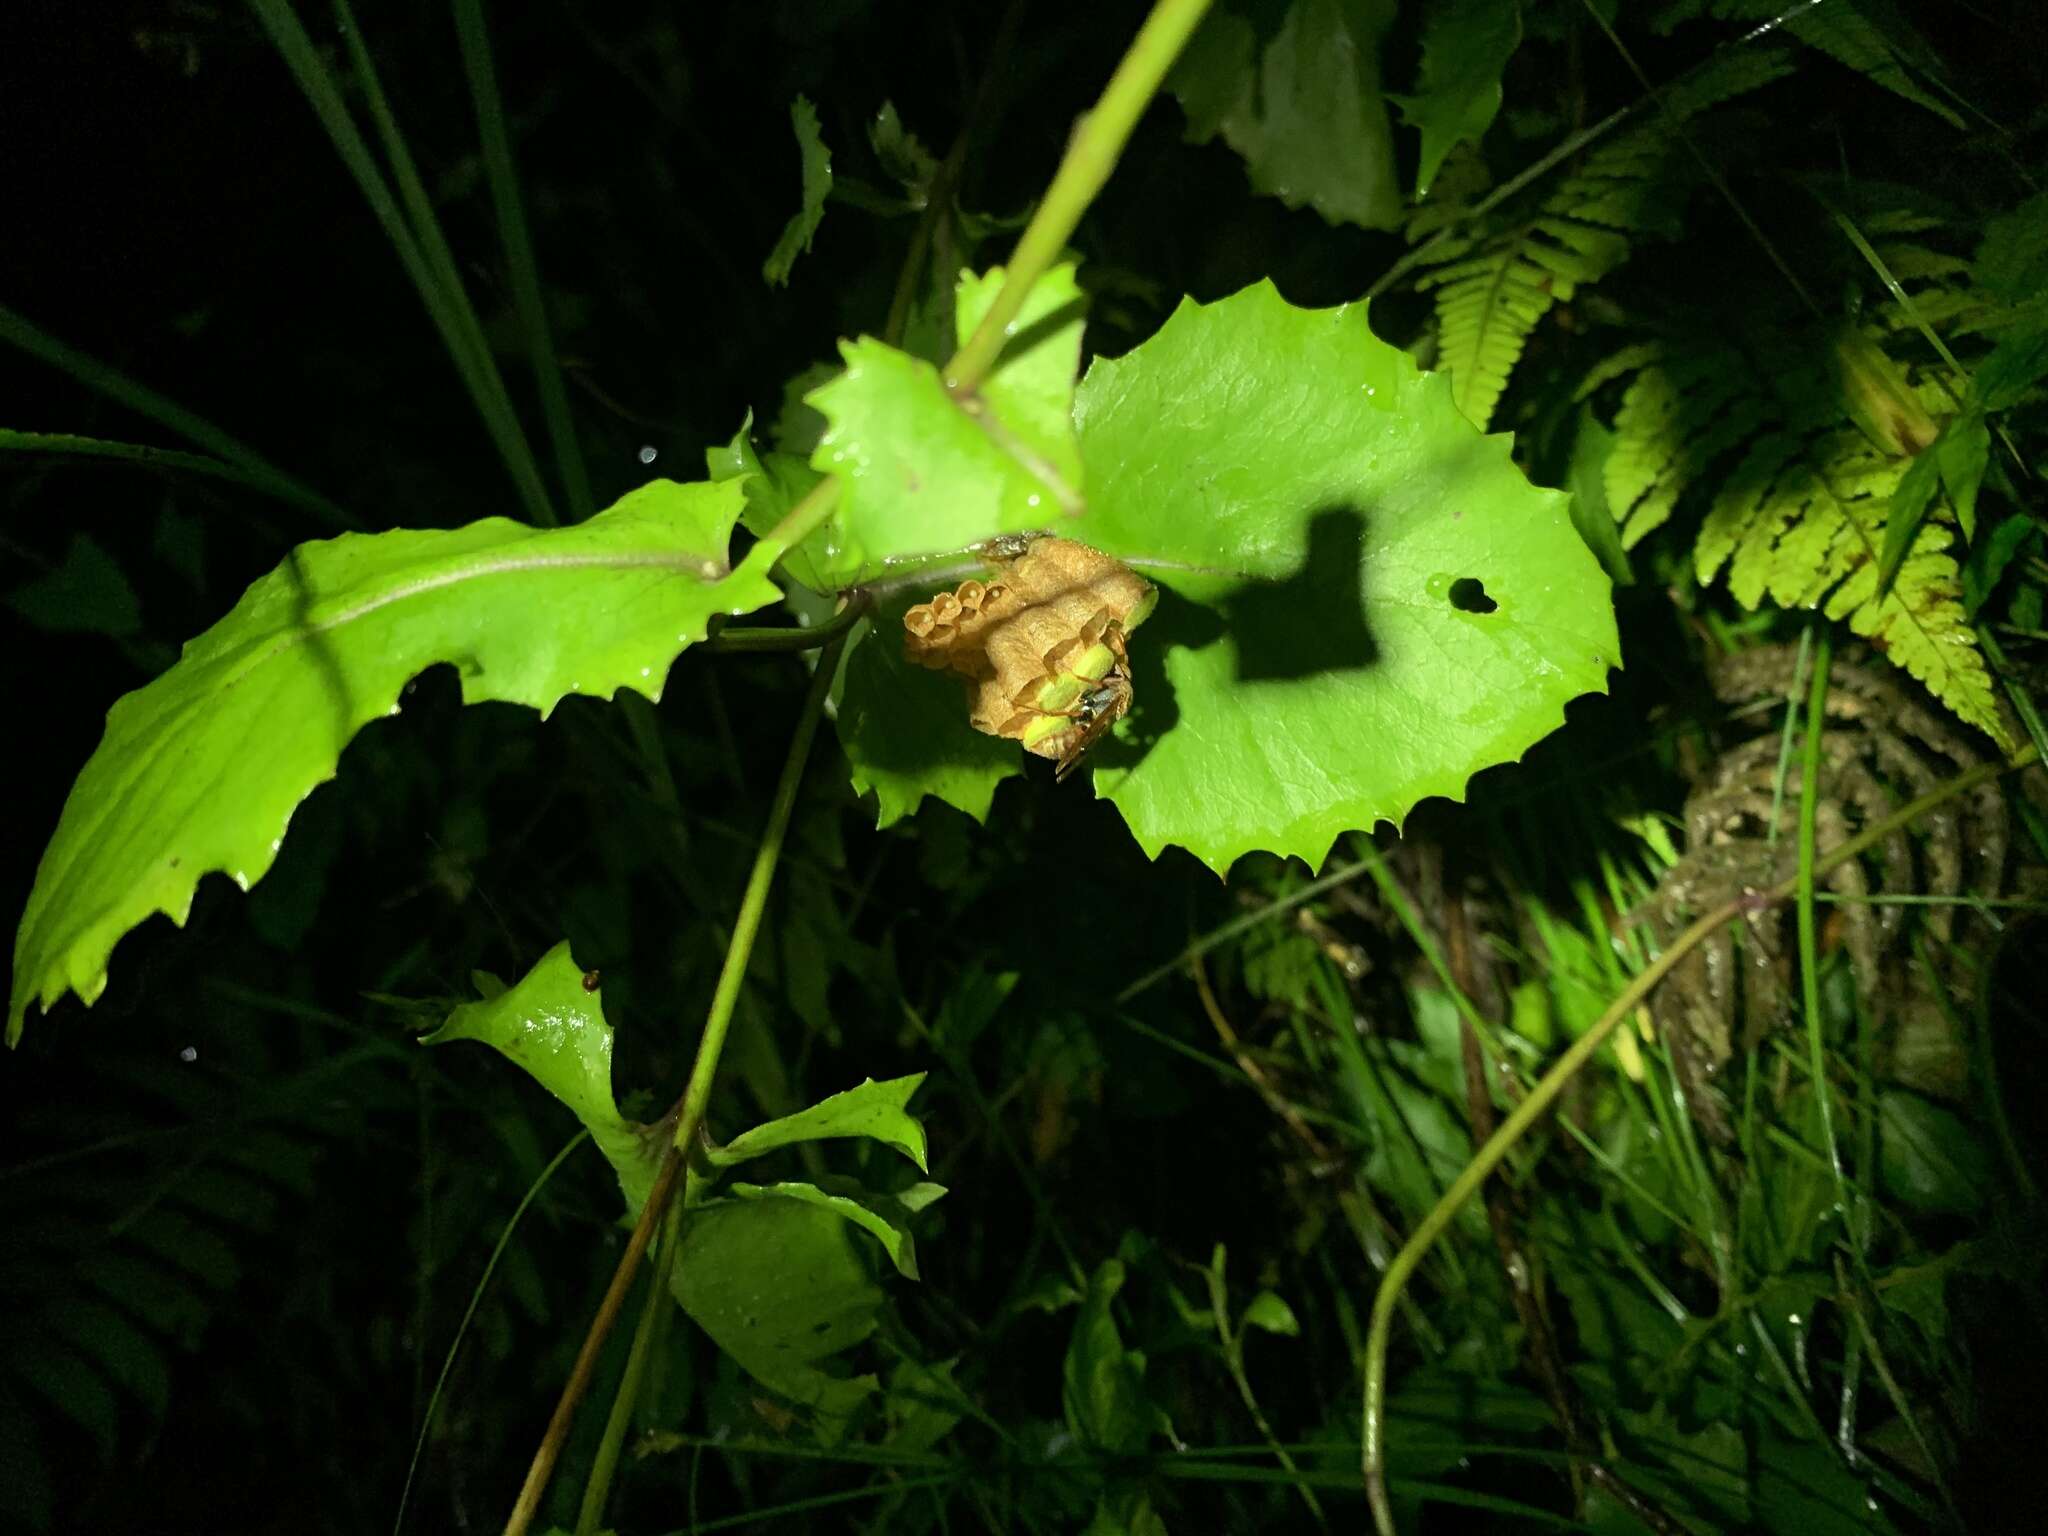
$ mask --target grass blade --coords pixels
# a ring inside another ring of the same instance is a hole
[[[286,0],[249,0],[254,10],[363,194],[436,325],[509,471],[530,518],[545,527],[556,520],[533,458],[447,249],[345,1],[336,0],[342,29],[393,167],[415,215],[424,215],[418,229],[409,224],[308,34]]]
[[[283,471],[232,436],[105,364],[49,335],[12,310],[0,304],[0,339],[60,370],[87,387],[203,448],[213,459],[81,437],[10,432],[6,447],[39,451],[93,453],[106,457],[155,457],[158,462],[240,480],[284,502],[312,512],[331,528],[351,529],[363,526],[351,513]]]
[[[480,143],[517,310],[525,335],[558,474],[566,494],[570,516],[579,522],[593,511],[587,473],[552,340],[528,225],[524,213],[480,0],[455,0],[457,30],[478,122]]]

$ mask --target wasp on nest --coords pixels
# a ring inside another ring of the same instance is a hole
[[[1129,711],[1133,697],[1126,638],[1150,613],[1158,596],[1151,584],[1108,555],[1075,541],[1044,535],[1008,535],[977,547],[992,568],[989,580],[971,579],[905,612],[905,659],[929,669],[959,673],[967,687],[971,725],[986,734],[1016,740],[1029,752],[1056,761],[1056,780],[1064,781],[1091,747]]]

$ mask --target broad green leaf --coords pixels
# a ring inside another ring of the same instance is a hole
[[[907,1217],[943,1196],[944,1187],[927,1183],[915,1186],[902,1198],[878,1195],[864,1191],[859,1194],[832,1192],[810,1183],[782,1182],[768,1187],[735,1181],[727,1190],[736,1199],[790,1198],[832,1210],[877,1237],[900,1274],[912,1281],[919,1279],[914,1239],[907,1225]]]
[[[1520,39],[1519,0],[1450,0],[1428,7],[1424,13],[1419,87],[1416,95],[1388,97],[1400,110],[1405,123],[1421,131],[1421,149],[1415,196],[1425,198],[1446,156],[1461,142],[1478,143],[1497,116],[1503,101],[1501,77]]]
[[[1947,421],[1932,444],[1917,454],[1892,492],[1887,510],[1878,590],[1881,595],[1889,592],[1914,543],[1938,490],[1945,493],[1966,540],[1974,540],[1976,497],[1989,458],[1989,430],[1982,410],[1971,409]]]
[[[1251,0],[1222,0],[1204,20],[1167,81],[1188,116],[1187,138],[1202,143],[1220,134],[1244,159],[1253,188],[1294,208],[1310,205],[1328,221],[1392,230],[1402,218],[1390,127],[1379,86],[1379,43],[1396,10],[1391,0],[1287,0],[1275,26],[1271,7]]]
[[[1125,1280],[1125,1265],[1113,1258],[1102,1263],[1090,1278],[1088,1291],[1074,1324],[1064,1364],[1064,1403],[1068,1425],[1083,1444],[1111,1455],[1130,1454],[1142,1449],[1159,1417],[1144,1388],[1146,1362],[1143,1354],[1125,1349],[1111,1308]]]
[[[684,1212],[671,1284],[679,1305],[743,1368],[773,1390],[832,1419],[844,1416],[878,1385],[875,1376],[836,1377],[819,1368],[822,1362],[870,1336],[884,1295],[855,1248],[849,1225],[839,1212],[800,1199],[769,1198],[715,1201]]]
[[[1620,654],[1607,577],[1573,528],[1565,494],[1531,486],[1511,462],[1507,437],[1480,435],[1455,408],[1447,378],[1426,373],[1370,333],[1363,305],[1316,311],[1294,308],[1265,283],[1209,306],[1184,302],[1156,337],[1120,359],[1096,361],[1076,398],[1090,480],[1090,511],[1072,535],[1130,562],[1164,588],[1159,609],[1132,641],[1136,711],[1093,755],[1098,793],[1114,800],[1147,853],[1180,844],[1220,871],[1254,848],[1320,862],[1339,832],[1400,820],[1426,795],[1460,798],[1473,772],[1518,757],[1561,722],[1568,699],[1603,687]]]
[[[1916,455],[1892,491],[1885,517],[1885,535],[1879,570],[1878,594],[1888,593],[1913,545],[1940,485],[1939,462],[1932,446]]]
[[[1262,1291],[1256,1295],[1246,1308],[1241,1321],[1244,1326],[1255,1327],[1267,1332],[1287,1337],[1297,1337],[1300,1331],[1299,1324],[1290,1307],[1276,1292]]]
[[[868,1138],[890,1146],[927,1172],[924,1128],[903,1108],[925,1079],[922,1073],[880,1082],[871,1079],[794,1114],[770,1121],[746,1131],[722,1147],[707,1149],[705,1159],[715,1166],[731,1166],[777,1149],[803,1142],[841,1138]]]
[[[549,951],[516,986],[454,1009],[439,1028],[422,1038],[421,1044],[435,1045],[454,1040],[475,1040],[494,1047],[523,1069],[578,1117],[619,1178],[629,1220],[636,1219],[656,1176],[664,1151],[661,1129],[625,1119],[617,1110],[612,1083],[613,1031],[603,1012],[601,987],[588,985],[565,940]]]
[[[842,486],[837,509],[815,556],[821,578],[844,585],[900,556],[960,549],[1001,532],[1044,527],[1079,507],[1081,464],[1072,423],[1073,381],[1080,350],[1082,302],[1071,265],[1062,265],[1038,279],[1012,329],[1013,343],[974,396],[953,398],[935,366],[869,337],[840,344],[846,371],[807,398],[830,423],[811,458],[813,469],[839,477]],[[969,337],[1001,287],[1002,269],[962,277],[957,304],[959,338]]]
[[[927,594],[912,591],[884,604],[874,616],[873,629],[849,654],[836,724],[856,792],[874,791],[878,802],[878,826],[886,827],[915,811],[926,795],[933,795],[980,821],[986,821],[998,783],[1023,771],[1023,756],[1014,743],[974,731],[966,726],[967,701],[956,675],[935,673],[907,662],[902,655],[903,611]]]
[[[1838,1448],[1824,1441],[1766,1432],[1755,1437],[1753,1482],[1756,1529],[1808,1536],[1890,1536],[1899,1529],[1872,1497],[1864,1477],[1844,1467]]]
[[[186,646],[175,667],[113,705],[104,738],[76,781],[40,867],[17,938],[7,1037],[17,1040],[30,1000],[47,1007],[69,988],[90,1004],[104,990],[108,957],[121,936],[158,911],[183,924],[201,876],[223,871],[246,890],[271,867],[295,807],[335,771],[341,751],[364,725],[395,713],[405,683],[433,663],[456,664],[465,702],[517,702],[547,714],[569,692],[606,698],[625,688],[657,700],[674,656],[703,635],[712,615],[749,613],[779,599],[762,557],[731,570],[726,545],[744,496],[740,486],[654,481],[582,525],[542,531],[499,517],[451,530],[354,534],[304,545],[251,587],[228,615]]]
[[[1896,1200],[1916,1211],[1932,1214],[1964,1214],[1980,1209],[1996,1184],[1991,1158],[1971,1126],[1952,1111],[1902,1090],[1882,1092],[1878,1103],[1879,1163],[1884,1187]]]
[[[791,106],[791,120],[800,150],[802,174],[802,201],[799,211],[791,217],[763,266],[763,277],[770,286],[786,286],[797,257],[808,251],[823,214],[832,185],[831,156],[823,141],[816,110],[808,99],[799,94]]]
[[[1967,411],[1950,420],[1929,452],[1936,458],[1943,489],[1954,511],[1966,542],[1976,538],[1976,499],[1989,459],[1989,428],[1981,412]]]
[[[97,542],[83,534],[74,534],[64,559],[56,566],[9,592],[8,606],[35,627],[59,634],[93,633],[118,638],[133,637],[140,629],[140,604],[122,570]]]

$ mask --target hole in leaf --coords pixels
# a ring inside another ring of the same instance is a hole
[[[1497,611],[1499,604],[1486,594],[1482,580],[1467,577],[1459,579],[1451,584],[1448,595],[1451,606],[1459,611],[1477,614],[1489,614]]]

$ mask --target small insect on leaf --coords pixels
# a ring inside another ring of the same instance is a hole
[[[584,991],[588,993],[595,993],[601,985],[601,972],[594,969],[583,973],[581,980],[581,984]]]
[[[925,668],[960,674],[967,694],[970,723],[985,734],[1017,740],[1028,752],[1056,761],[1056,780],[1065,780],[1092,746],[1129,712],[1133,700],[1127,638],[1149,614],[1158,596],[1152,586],[1118,561],[1082,543],[1044,535],[1008,535],[976,547],[992,568],[990,580],[969,580],[905,612],[905,658]]]

